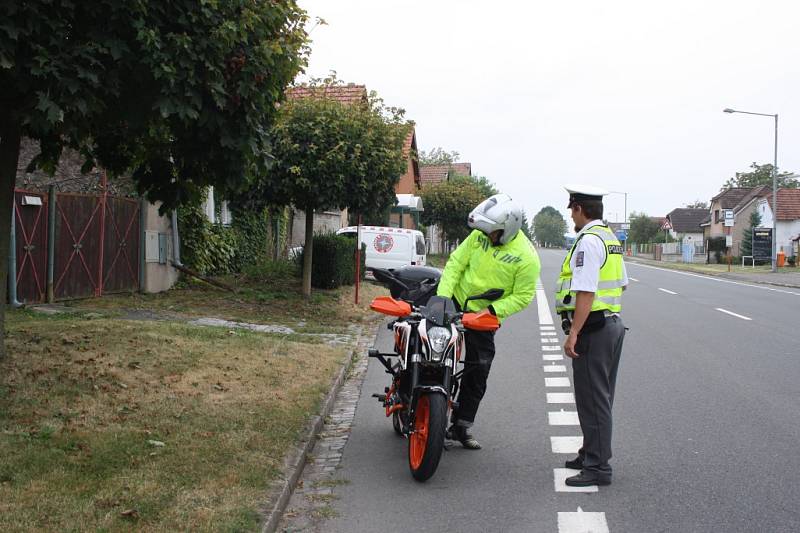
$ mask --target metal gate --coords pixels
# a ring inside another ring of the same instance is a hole
[[[54,294],[56,300],[97,296],[114,292],[135,291],[139,289],[139,202],[132,199],[71,193],[58,193],[56,203],[54,278]]]
[[[15,190],[13,210],[12,212],[15,226],[16,281],[17,301],[31,303],[40,303],[45,301],[47,285],[47,249],[48,197],[42,193],[19,190]]]

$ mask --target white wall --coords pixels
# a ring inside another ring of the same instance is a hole
[[[800,220],[786,221],[779,220],[776,229],[776,241],[777,251],[783,250],[787,255],[791,255],[792,249],[792,243],[791,238],[800,233]],[[772,210],[766,200],[761,200],[758,205],[757,208],[762,220],[761,227],[771,228],[773,223]]]

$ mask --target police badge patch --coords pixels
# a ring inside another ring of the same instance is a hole
[[[579,251],[576,256],[576,267],[582,267],[584,264],[584,251]]]

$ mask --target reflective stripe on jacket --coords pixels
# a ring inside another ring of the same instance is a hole
[[[596,225],[586,230],[574,243],[563,264],[557,285],[556,302],[556,312],[573,311],[576,305],[576,292],[570,290],[572,278],[571,259],[580,239],[590,236],[595,236],[603,240],[605,246],[606,258],[599,272],[599,278],[597,290],[592,305],[591,311],[600,311],[621,312],[622,293],[625,280],[623,262],[623,248],[614,233],[606,226]]]
[[[540,270],[540,260],[532,244],[521,231],[508,243],[492,247],[488,237],[478,230],[473,230],[449,257],[438,286],[437,295],[455,299],[462,307],[467,297],[480,294],[490,289],[497,288],[504,290],[504,295],[496,301],[480,300],[470,301],[465,310],[476,311],[484,309],[491,305],[500,321],[527,307],[533,299]]]

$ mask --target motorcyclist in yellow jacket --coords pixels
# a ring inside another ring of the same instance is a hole
[[[533,299],[540,270],[540,261],[534,247],[521,230],[523,215],[523,209],[506,194],[496,194],[478,205],[469,215],[468,225],[474,229],[449,257],[437,289],[438,296],[451,297],[462,310],[475,311],[487,309],[498,317],[500,321],[528,306]],[[468,366],[462,378],[457,404],[452,416],[448,437],[459,441],[466,449],[481,449],[480,445],[470,432],[480,403],[485,393],[488,376],[495,353],[494,332],[486,332],[466,330],[466,362],[481,364]],[[494,301],[480,300],[468,302],[466,310],[462,308],[467,297],[480,294],[490,289],[504,289],[503,297]]]

